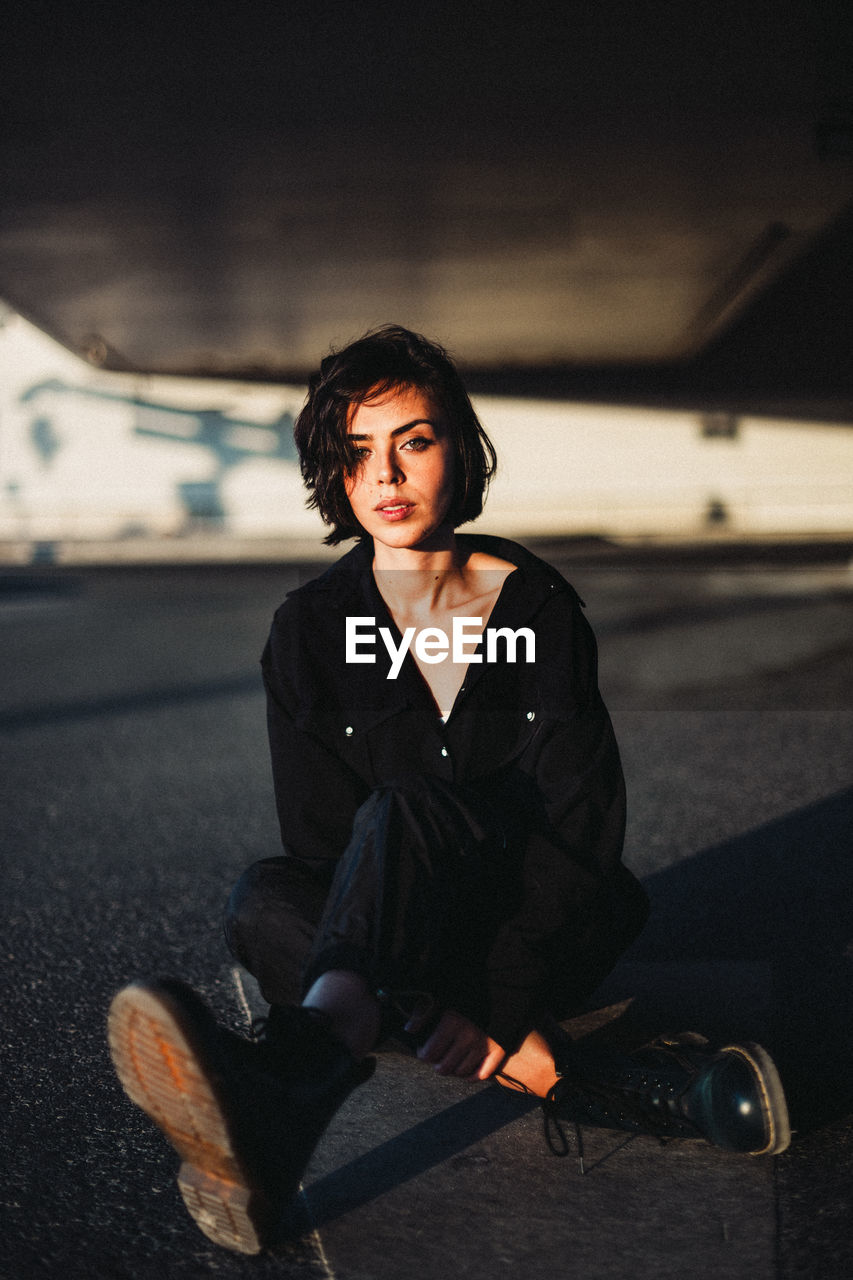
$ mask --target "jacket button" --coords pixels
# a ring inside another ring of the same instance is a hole
[[[448,751],[446,747],[442,747],[441,750],[441,754],[444,758],[448,756]]]
[[[345,734],[351,737],[354,731],[352,726],[347,726],[345,729]]]
[[[528,711],[526,717],[528,721],[533,721],[535,718],[535,711]]]

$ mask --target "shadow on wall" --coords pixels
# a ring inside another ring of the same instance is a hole
[[[803,1131],[849,1114],[853,1103],[853,792],[851,788],[724,843],[645,879],[653,907],[648,925],[626,960],[680,968],[718,986],[713,995],[739,1036],[739,1008],[749,1003],[749,992],[737,990],[737,975],[764,966],[771,982],[772,1018],[768,1043],[783,1075],[795,1127]]]

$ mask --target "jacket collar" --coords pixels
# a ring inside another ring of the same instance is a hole
[[[559,592],[576,593],[557,571],[514,541],[487,535],[457,535],[462,546],[483,551],[508,561],[517,567],[507,578],[489,621],[489,627],[530,625],[547,600]],[[313,607],[321,611],[326,624],[343,628],[345,616],[371,616],[377,618],[377,626],[395,626],[372,573],[373,540],[366,540],[351,549],[308,586],[314,596]],[[355,664],[347,668],[346,680],[352,704],[359,708],[361,723],[354,729],[369,728],[430,696],[409,654],[396,680],[378,682],[372,665]],[[467,680],[469,688],[481,678],[484,667],[472,664]]]
[[[522,625],[530,620],[553,593],[560,592],[576,593],[560,573],[534,554],[514,541],[490,535],[457,534],[461,546],[491,554],[515,565],[517,570],[507,579],[489,625],[500,625],[504,612],[511,615],[515,626]],[[330,593],[329,606],[345,614],[377,612],[387,616],[387,609],[377,587],[372,573],[373,541],[366,539],[352,548],[313,584],[316,590]]]

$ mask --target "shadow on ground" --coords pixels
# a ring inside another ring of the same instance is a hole
[[[646,930],[630,952],[630,962],[666,964],[722,986],[716,993],[738,1035],[739,1006],[749,1003],[750,992],[738,989],[739,978],[765,966],[771,983],[772,1020],[768,1029],[771,1050],[783,1076],[794,1126],[802,1132],[848,1115],[853,1101],[853,794],[853,787],[727,841],[646,879],[653,909]]]
[[[850,1067],[853,1060],[853,946],[853,787],[701,853],[646,880],[653,908],[646,930],[620,966],[616,990],[637,992],[636,1000],[607,1006],[609,983],[602,988],[604,1008],[573,1020],[572,1034],[634,1039],[638,1026],[654,1031],[683,1029],[679,1020],[696,1017],[700,1028],[715,1037],[764,1039],[781,1069],[794,1126],[800,1133],[826,1125],[850,1113]],[[465,1098],[311,1183],[284,1225],[285,1238],[325,1225],[459,1154],[539,1104],[491,1088]]]
[[[479,1091],[410,1128],[313,1183],[293,1208],[293,1216],[285,1223],[284,1236],[300,1234],[309,1223],[312,1228],[320,1227],[360,1206],[377,1199],[399,1185],[448,1160],[465,1158],[463,1154],[470,1147],[539,1105],[538,1099],[522,1098],[495,1087]]]
[[[801,1134],[848,1115],[852,1103],[850,1082],[853,1047],[853,787],[698,854],[645,880],[653,904],[649,924],[620,967],[616,989],[637,991],[633,1007],[626,1001],[575,1020],[574,1034],[634,1039],[639,1025],[646,1031],[679,1030],[685,1018],[713,1037],[764,1039],[781,1069],[794,1126]],[[389,1189],[462,1152],[538,1103],[491,1089],[470,1096],[312,1183],[286,1225],[286,1236],[323,1225],[386,1193]],[[602,987],[605,1004],[611,985]]]

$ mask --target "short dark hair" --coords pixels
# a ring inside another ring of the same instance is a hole
[[[388,325],[372,331],[322,360],[319,371],[310,379],[307,400],[293,427],[303,478],[310,494],[308,505],[317,508],[324,522],[333,529],[324,540],[329,545],[366,534],[354,515],[345,491],[345,478],[354,473],[360,463],[347,431],[351,409],[391,391],[413,389],[429,394],[442,414],[453,441],[455,486],[449,514],[454,527],[476,518],[481,513],[489,481],[496,470],[496,453],[478,419],[455,365],[442,346],[400,326]]]

